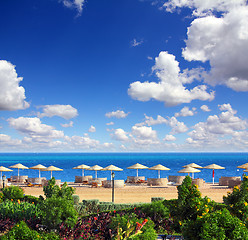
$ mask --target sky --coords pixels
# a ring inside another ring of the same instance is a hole
[[[106,0],[2,0],[0,6],[0,152],[248,152],[248,147],[248,20],[248,4],[245,0]]]

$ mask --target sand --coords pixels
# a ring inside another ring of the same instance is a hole
[[[126,186],[123,188],[115,188],[115,196],[114,201],[117,203],[124,203],[147,202],[151,202],[151,197],[163,197],[168,200],[177,198],[177,190],[176,186],[161,187],[137,186]],[[81,186],[73,184],[69,184],[74,187],[76,190],[75,194],[79,195],[81,201],[84,199],[99,199],[100,201],[104,201],[108,202],[112,201],[112,189],[100,187],[96,188],[92,188],[89,186]],[[228,192],[232,192],[232,189],[225,187],[211,184],[207,184],[207,186],[203,188],[198,188],[201,192],[203,197],[206,196],[215,201],[220,203],[223,202],[223,196],[226,196]],[[35,196],[44,195],[42,187],[28,187],[24,186],[23,188],[26,194]]]

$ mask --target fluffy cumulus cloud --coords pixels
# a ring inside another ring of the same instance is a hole
[[[95,149],[100,147],[100,142],[98,140],[92,139],[89,136],[85,135],[87,136],[73,136],[71,137],[67,136],[65,137],[65,141],[69,144],[71,148],[76,149]]]
[[[162,140],[167,141],[176,141],[176,137],[172,135],[166,135],[164,139]]]
[[[70,123],[61,124],[61,126],[65,128],[72,127],[73,127],[73,121],[68,122]]]
[[[0,146],[4,148],[5,147],[16,147],[21,145],[21,140],[16,139],[12,139],[9,135],[4,134],[0,134]]]
[[[175,112],[175,117],[183,116],[184,117],[189,116],[193,116],[195,114],[196,108],[192,108],[192,110],[189,109],[189,107],[186,107],[182,108],[180,112],[176,113]]]
[[[49,139],[54,138],[62,138],[65,136],[64,135],[63,131],[59,131],[54,129],[55,128],[49,125],[43,124],[42,124],[40,119],[36,117],[32,118],[24,117],[20,117],[18,118],[9,118],[8,120],[10,127],[14,128],[15,129],[19,132],[25,135],[26,135],[36,141],[49,141]]]
[[[155,64],[152,69],[156,74],[156,75],[159,80],[158,82],[144,82],[142,83],[138,81],[130,84],[128,91],[128,94],[134,99],[141,101],[148,101],[152,99],[164,102],[166,106],[173,106],[184,103],[189,103],[193,100],[214,100],[214,92],[207,92],[207,85],[199,85],[191,89],[187,89],[183,84],[185,83],[185,76],[181,77],[182,74],[180,72],[179,63],[175,60],[175,56],[172,55],[167,52],[160,52],[159,56],[155,60]]]
[[[172,128],[171,132],[172,134],[183,133],[188,131],[188,127],[186,126],[184,122],[181,122],[176,119],[176,117],[173,117],[169,118],[169,120],[168,125]]]
[[[70,105],[61,105],[58,104],[54,105],[45,105],[40,107],[44,110],[43,111],[42,113],[38,113],[38,115],[40,118],[45,117],[50,117],[57,116],[61,117],[65,119],[70,119],[75,117],[78,116],[78,112],[76,108],[75,108]]]
[[[224,104],[219,106],[219,108],[222,112],[218,115],[213,115],[209,116],[206,122],[200,122],[193,126],[194,130],[188,133],[189,137],[187,140],[188,143],[203,146],[209,145],[218,147],[218,144],[226,145],[231,145],[235,146],[237,144],[240,146],[246,144],[247,148],[247,129],[248,125],[247,121],[235,116],[237,110],[233,110],[230,104]],[[240,139],[238,144],[237,139]],[[241,139],[245,141],[241,142]]]
[[[111,132],[111,136],[114,140],[121,141],[128,141],[129,139],[127,135],[129,134],[122,129],[120,128],[117,129],[116,128],[112,134]]]
[[[157,132],[150,127],[144,126],[138,127],[140,126],[133,126],[132,128],[131,137],[132,135],[132,140],[134,144],[139,146],[140,147],[143,145],[158,144],[160,143],[157,137]]]
[[[22,78],[17,75],[15,68],[16,67],[9,62],[4,60],[0,60],[0,110],[14,110],[25,109],[29,107],[29,103],[26,102],[25,90],[23,87],[19,86],[19,84],[22,80]]]
[[[92,124],[88,130],[88,132],[93,132],[91,133],[96,132],[96,129]]]
[[[58,0],[64,4],[64,6],[65,6],[72,9],[76,9],[78,12],[78,16],[80,16],[83,10],[83,7],[85,3],[85,0]]]
[[[118,111],[109,112],[105,114],[106,117],[111,118],[112,117],[121,119],[119,118],[126,118],[129,114],[130,113],[125,113],[125,112],[121,110],[116,110]]]
[[[206,112],[210,112],[211,111],[207,105],[203,105],[199,108],[203,111]]]
[[[248,57],[248,20],[248,10],[247,1],[243,0],[206,0],[208,1],[194,0],[187,1],[181,0],[172,0],[165,3],[164,6],[167,11],[173,11],[178,8],[188,7],[193,9],[193,13],[197,18],[193,20],[187,34],[186,46],[183,51],[184,58],[189,61],[194,61],[209,62],[211,67],[205,77],[205,82],[214,86],[220,84],[224,85],[236,91],[248,91],[248,71],[247,67]],[[215,15],[216,11],[220,14]]]
[[[138,126],[138,127],[146,125],[149,126],[162,124],[166,124],[168,123],[168,119],[166,119],[163,117],[159,115],[158,114],[157,119],[152,118],[154,117],[150,117],[146,115],[145,116],[145,121],[140,123],[138,123],[134,126]]]

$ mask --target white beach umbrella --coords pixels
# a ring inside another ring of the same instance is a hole
[[[62,171],[64,170],[54,166],[50,166],[44,169],[41,170],[44,171],[51,171],[51,180],[52,178],[52,172],[55,171]]]
[[[214,170],[217,169],[225,169],[225,168],[216,164],[212,164],[204,167],[206,169],[212,169],[213,171],[212,175],[213,179],[213,185],[214,183]]]
[[[148,169],[148,167],[144,165],[137,163],[129,167],[126,168],[129,169],[136,169],[137,171],[137,178],[138,176],[138,170],[141,169]]]
[[[188,167],[199,168],[203,168],[203,167],[197,164],[193,163],[183,166],[184,168]]]
[[[156,165],[152,167],[149,168],[149,170],[158,170],[158,178],[160,178],[160,171],[163,170],[170,170],[170,169],[160,164],[159,164],[157,165]]]
[[[191,167],[188,167],[184,168],[177,172],[182,173],[188,173],[189,176],[189,172],[190,173],[194,174],[193,173],[201,172],[201,171],[195,168]],[[193,176],[192,177],[193,179]]]
[[[110,165],[106,167],[101,170],[103,171],[107,170],[105,171],[111,171],[111,181],[112,179],[112,171],[122,171],[124,170],[118,167],[113,165]]]
[[[3,166],[0,166],[1,178],[2,180],[2,172],[7,172],[14,171]]]
[[[248,167],[248,163],[246,163],[244,164],[237,167],[238,168],[247,169]]]
[[[82,169],[82,178],[84,175],[84,169],[89,169],[90,167],[90,166],[83,164],[82,164],[78,166],[73,168],[74,169]]]
[[[19,169],[29,169],[29,168],[20,163],[13,165],[8,168],[17,168],[18,170],[18,178],[19,176]]]
[[[98,165],[95,165],[87,169],[90,170],[95,170],[95,178],[97,178],[97,171],[104,169],[102,167]]]
[[[39,179],[40,177],[40,170],[45,169],[46,169],[46,167],[40,164],[37,165],[32,167],[30,167],[30,169],[39,170]]]

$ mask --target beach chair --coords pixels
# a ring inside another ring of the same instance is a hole
[[[29,182],[27,184],[28,187],[33,187],[35,185]]]
[[[92,188],[95,187],[97,188],[98,187],[98,183],[96,182],[92,182],[91,186]]]

